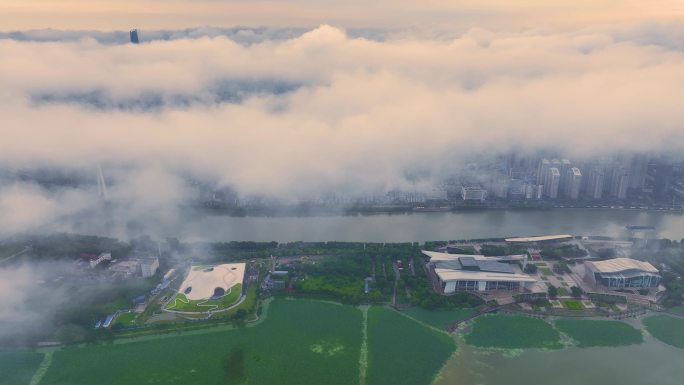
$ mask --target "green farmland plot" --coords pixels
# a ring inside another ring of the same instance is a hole
[[[645,318],[643,322],[648,332],[654,337],[664,343],[680,348],[684,349],[684,319],[677,318],[665,315],[658,315]]]
[[[43,354],[41,353],[24,350],[0,350],[0,385],[28,385],[33,375],[43,359]]]
[[[549,324],[543,320],[521,316],[491,315],[485,315],[476,319],[473,325],[471,332],[465,336],[466,342],[472,345],[480,347],[515,349],[536,348],[558,349],[562,347],[559,333]]]
[[[314,384],[351,385],[359,383],[359,357],[362,335],[362,313],[356,308],[320,302],[300,300],[276,300],[271,303],[267,318],[258,326],[236,330],[209,332],[202,334],[172,335],[168,337],[118,344],[68,348],[56,352],[41,385],[90,385],[149,384],[178,385],[283,384]]]
[[[579,320],[563,319],[555,321],[555,326],[562,332],[566,334],[574,340],[579,347],[610,346],[610,347],[623,346],[642,343],[643,339],[642,332],[625,323],[616,321],[590,320]]]
[[[370,307],[368,314],[368,364],[367,385],[427,385],[431,384],[439,370],[454,351],[456,347],[454,340],[447,334],[426,327],[395,311],[380,307]]]

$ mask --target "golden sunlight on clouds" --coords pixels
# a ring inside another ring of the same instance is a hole
[[[0,25],[2,30],[13,30],[43,28],[112,30],[138,26],[142,28],[177,28],[206,25],[217,26],[256,25],[279,26],[314,26],[325,23],[346,27],[367,27],[400,28],[410,27],[464,29],[475,26],[493,29],[511,29],[541,27],[550,28],[574,28],[588,25],[681,18],[684,14],[684,0],[459,0],[455,1],[433,0],[379,0],[370,2],[358,0],[337,1],[327,0],[301,0],[283,1],[261,0],[43,0],[1,0],[0,5]]]

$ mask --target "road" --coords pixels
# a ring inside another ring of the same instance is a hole
[[[5,258],[1,260],[0,259],[0,264],[2,264],[10,260],[27,252],[31,250],[31,248],[30,246],[26,246],[23,250],[16,253]]]

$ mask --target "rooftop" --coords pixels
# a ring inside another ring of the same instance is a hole
[[[546,241],[557,240],[572,239],[573,236],[569,234],[563,234],[559,235],[536,236],[528,237],[522,237],[506,238],[505,241],[508,242],[516,242],[520,243],[535,242],[541,242]]]
[[[593,267],[597,271],[603,273],[615,273],[635,269],[657,274],[658,270],[650,263],[627,258],[615,258],[610,260],[598,261],[590,261],[586,263]]]

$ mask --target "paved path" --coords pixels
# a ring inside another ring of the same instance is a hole
[[[46,373],[50,366],[52,362],[52,358],[55,350],[50,350],[44,353],[44,357],[42,361],[33,376],[29,385],[38,385]]]
[[[367,336],[368,318],[368,312],[369,306],[365,305],[359,307],[363,314],[362,333],[362,341],[360,354],[359,359],[360,375],[360,379],[359,384],[364,385],[366,384],[368,364],[368,340]]]

